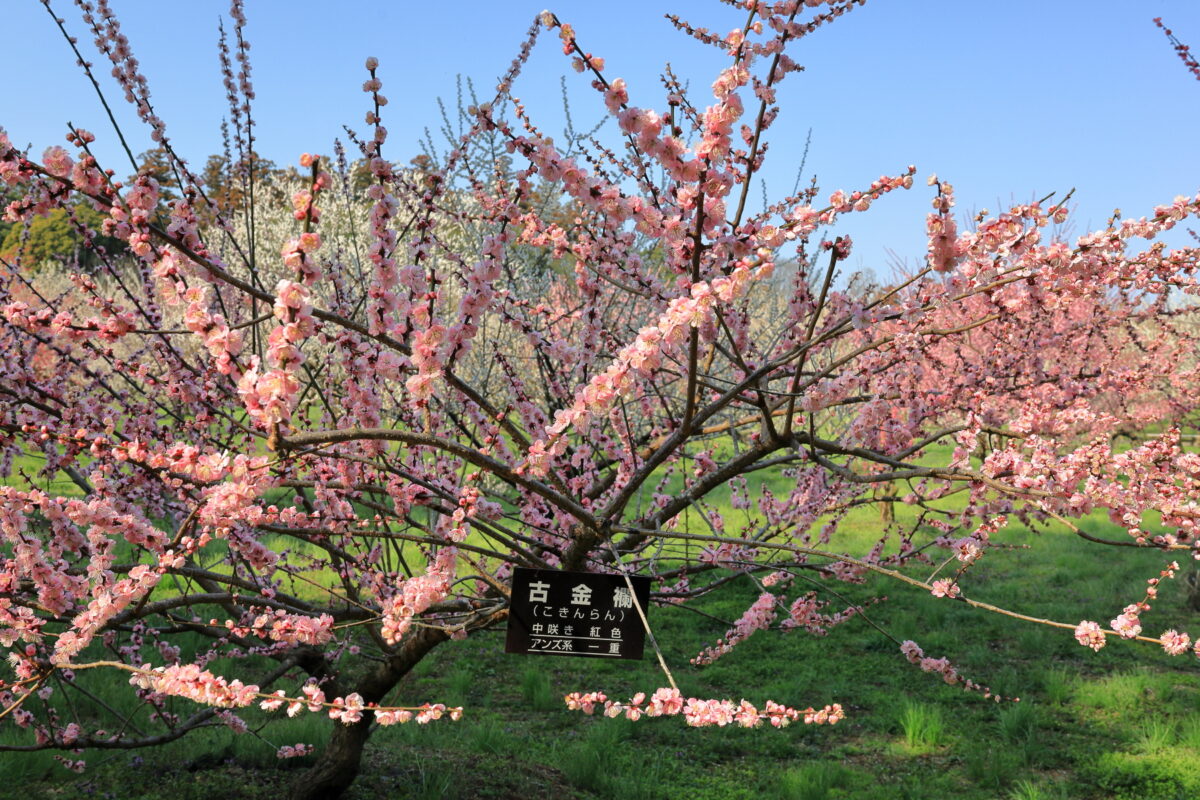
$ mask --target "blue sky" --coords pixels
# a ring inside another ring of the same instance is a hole
[[[1076,232],[1103,223],[1114,207],[1139,216],[1178,194],[1194,194],[1200,186],[1200,84],[1186,72],[1151,19],[1162,15],[1180,38],[1200,51],[1200,4],[1192,0],[1012,0],[1002,3],[968,0],[869,0],[868,4],[807,38],[789,52],[807,69],[785,82],[765,173],[770,196],[790,193],[808,129],[813,132],[806,179],[815,169],[824,190],[863,188],[882,173],[894,174],[915,163],[921,181],[905,196],[890,195],[864,215],[850,215],[839,229],[858,242],[851,264],[887,274],[892,252],[912,263],[923,255],[923,222],[930,196],[922,181],[931,171],[954,183],[963,212],[1076,188]],[[606,75],[626,77],[634,104],[663,107],[658,75],[667,60],[693,83],[695,102],[704,104],[724,57],[675,32],[662,15],[670,10],[723,33],[738,24],[743,16],[714,0],[461,0],[457,3],[249,0],[247,36],[253,45],[259,151],[279,163],[292,163],[305,151],[328,152],[343,123],[361,129],[367,98],[360,90],[365,56],[380,58],[390,139],[385,154],[401,162],[416,154],[425,127],[438,125],[437,97],[454,100],[456,73],[489,90],[511,59],[531,20],[546,5],[574,26],[584,48],[607,59]],[[228,10],[223,0],[112,0],[150,84],[154,101],[178,150],[196,166],[220,147],[219,123],[225,107],[215,48],[217,19]],[[0,122],[17,145],[62,143],[67,119],[98,134],[97,150],[119,174],[129,172],[90,87],[39,0],[5,0],[6,41],[0,60],[10,78],[0,101]],[[577,126],[599,121],[604,108],[584,77],[574,73],[553,37],[544,37],[515,91],[548,133],[561,129],[560,76],[566,76]],[[85,47],[90,46],[74,8],[67,0],[52,3]],[[138,151],[151,142],[125,109],[120,116]]]

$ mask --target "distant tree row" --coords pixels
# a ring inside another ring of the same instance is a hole
[[[57,209],[26,224],[5,223],[0,212],[0,259],[11,263],[19,254],[24,262],[37,264],[68,263],[88,269],[96,266],[101,258],[125,255],[125,247],[119,240],[101,235],[88,236],[87,230],[100,234],[102,218],[87,201],[73,203],[69,209]],[[266,200],[277,202],[285,198],[286,187],[300,177],[294,167],[280,168],[271,160],[255,155],[234,161],[227,155],[213,154],[208,157],[200,174],[203,180],[203,197],[197,206],[202,222],[211,224],[219,213],[227,218],[245,211],[256,193]],[[137,158],[139,169],[126,180],[127,185],[139,174],[148,175],[158,181],[160,205],[165,215],[168,203],[181,197],[181,182],[165,150],[160,147],[142,152]],[[351,166],[351,181],[355,188],[362,189],[371,181],[369,171],[362,163]],[[0,184],[0,211],[12,200],[9,187]]]

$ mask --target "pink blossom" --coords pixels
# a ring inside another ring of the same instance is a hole
[[[362,712],[365,707],[363,699],[358,693],[352,693],[343,698],[337,698],[332,701],[329,713],[330,718],[348,725],[358,722],[362,719]]]
[[[1140,633],[1142,629],[1136,607],[1127,607],[1124,613],[1112,620],[1110,624],[1113,630],[1124,638],[1134,638]]]
[[[1161,634],[1160,639],[1163,648],[1165,652],[1171,655],[1179,655],[1188,651],[1191,644],[1190,636],[1185,632],[1178,632],[1172,629]]]
[[[276,697],[264,700],[259,704],[262,709],[269,712],[277,710],[283,706],[286,702],[285,693],[282,689],[273,693]]]
[[[960,588],[954,580],[948,579],[939,579],[932,582],[931,594],[935,597],[941,597],[954,598],[960,596]]]
[[[1094,622],[1084,620],[1075,628],[1075,637],[1080,644],[1097,651],[1105,645],[1105,634],[1098,624]]]
[[[692,660],[692,664],[701,665],[710,664],[752,634],[756,630],[766,629],[776,616],[776,596],[768,592],[763,592],[759,597],[744,613],[730,630],[726,632],[724,640],[719,640],[716,646],[707,648]]]
[[[154,668],[145,665],[129,679],[131,684],[163,694],[185,697],[198,703],[223,708],[245,707],[253,703],[258,693],[258,686],[244,684],[238,680],[228,681],[194,665],[172,665]]]
[[[305,756],[313,753],[315,748],[310,744],[297,743],[299,744],[282,746],[276,751],[277,758],[286,759]]]
[[[390,725],[409,722],[413,717],[412,712],[404,709],[388,710],[379,709],[374,712],[376,720],[382,725]]]

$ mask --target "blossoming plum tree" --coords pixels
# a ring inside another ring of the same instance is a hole
[[[160,744],[212,723],[246,730],[235,709],[327,714],[339,723],[294,797],[332,797],[351,783],[372,726],[459,716],[461,708],[389,705],[388,692],[433,648],[505,621],[513,566],[650,575],[656,603],[687,603],[748,574],[762,592],[730,632],[694,660],[709,663],[772,624],[818,633],[866,612],[799,588],[802,574],[822,585],[877,577],[925,588],[931,599],[1012,614],[971,598],[971,568],[1000,541],[1009,518],[1049,521],[1101,545],[1164,550],[1164,570],[1110,625],[1041,620],[1097,650],[1113,634],[1185,653],[1198,632],[1140,633],[1151,599],[1200,541],[1200,457],[1183,449],[1180,426],[1195,409],[1195,339],[1170,295],[1196,292],[1197,249],[1168,249],[1154,237],[1200,212],[1200,198],[1182,198],[1067,241],[1065,200],[1020,204],[958,230],[951,184],[932,177],[926,264],[868,296],[838,288],[856,216],[915,181],[913,167],[819,199],[815,188],[752,211],[751,180],[763,170],[778,85],[799,68],[787,48],[864,0],[745,2],[746,24],[723,36],[673,17],[676,28],[728,57],[703,101],[668,74],[663,108],[635,107],[621,80],[552,13],[542,13],[490,102],[471,108],[471,127],[442,163],[402,169],[385,156],[387,103],[377,60],[367,59],[368,134],[353,139],[370,171],[363,218],[331,235],[327,200],[350,189],[344,159],[303,154],[304,181],[291,198],[292,232],[265,251],[254,231],[252,89],[240,0],[232,2],[233,46],[221,45],[234,132],[231,163],[246,164],[243,219],[213,203],[174,148],[107,0],[77,0],[85,25],[175,172],[181,195],[167,203],[146,172],[123,185],[93,155],[84,129],[36,159],[0,133],[0,177],[13,195],[4,216],[18,226],[84,201],[105,217],[97,230],[73,216],[83,239],[120,238],[131,262],[95,246],[100,274],[74,274],[72,291],[49,292],[19,257],[0,266],[0,447],[9,484],[0,488],[0,642],[9,650],[0,718],[29,731],[29,743],[8,750],[126,748]],[[509,94],[537,38],[551,33],[620,129],[620,146],[564,152]],[[843,709],[685,698],[671,685],[618,703],[595,691],[568,695],[569,708],[638,717],[682,714],[690,725],[836,723]],[[152,716],[132,727],[75,716],[81,670],[123,671]],[[919,514],[882,523],[878,544],[860,551],[838,544],[838,524],[853,507],[883,501],[910,504]],[[910,640],[897,653],[950,683],[992,694]],[[1101,541],[1071,522],[1099,508],[1129,532],[1127,540]],[[941,548],[958,568],[929,583],[901,569]],[[472,156],[481,136],[506,146],[505,162]],[[777,498],[755,477],[770,469],[793,487]],[[74,489],[57,494],[35,488],[36,478],[69,477]],[[208,669],[216,658],[240,658],[237,678]],[[1158,430],[1120,452],[1114,434]],[[38,477],[24,474],[27,453],[45,459]],[[532,275],[529,252],[558,267]],[[534,200],[562,197],[554,215]]]

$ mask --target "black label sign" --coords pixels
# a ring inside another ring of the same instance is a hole
[[[512,653],[594,657],[622,659],[642,659],[645,634],[643,624],[634,603],[634,595],[644,613],[648,613],[650,578],[615,575],[518,568],[513,569],[510,607],[505,652]]]

